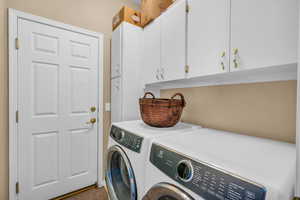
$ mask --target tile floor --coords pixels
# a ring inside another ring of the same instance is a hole
[[[99,188],[101,189],[92,189],[77,195],[70,197],[64,200],[108,200],[108,198],[106,192],[104,188]]]

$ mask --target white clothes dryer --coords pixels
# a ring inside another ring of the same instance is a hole
[[[110,200],[140,200],[144,195],[144,188],[146,172],[145,172],[147,157],[149,154],[152,139],[168,135],[174,136],[178,134],[182,134],[200,128],[199,126],[191,125],[192,124],[179,123],[175,126],[170,128],[157,128],[151,127],[139,120],[137,121],[130,121],[113,123],[111,128],[109,140],[107,157],[106,186]]]
[[[209,129],[199,129],[196,131],[173,137],[166,136],[154,139],[149,157],[150,161],[147,166],[146,189],[147,191],[144,200],[292,200],[294,193],[296,170],[296,146],[292,144],[231,133]]]

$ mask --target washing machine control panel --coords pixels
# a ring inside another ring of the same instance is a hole
[[[140,153],[141,148],[142,146],[143,138],[134,134],[114,126],[111,127],[110,135],[116,142],[125,147],[135,152]]]
[[[204,199],[213,200],[265,200],[266,194],[266,189],[262,186],[256,183],[233,174],[229,172],[206,163],[200,161],[196,161],[184,155],[171,150],[156,144],[153,144],[151,149],[150,162],[165,174],[174,180],[197,194]]]

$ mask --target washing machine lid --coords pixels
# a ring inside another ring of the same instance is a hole
[[[151,188],[143,198],[143,200],[194,200],[190,195],[181,189],[171,184],[167,183],[158,183]]]
[[[267,199],[278,200],[290,199],[293,195],[296,172],[296,146],[292,144],[254,137],[246,136],[233,133],[209,129],[199,129],[196,131],[173,137],[166,136],[159,138],[153,140],[153,143],[173,150],[196,160],[209,164],[218,168],[252,181],[266,187],[267,191]]]
[[[182,133],[191,131],[197,129],[202,128],[200,127],[202,126],[185,123],[180,122],[173,127],[165,128],[160,128],[152,127],[146,124],[141,120],[136,120],[132,121],[128,121],[113,123],[112,126],[116,126],[117,127],[130,132],[139,136],[146,138],[153,138],[161,136],[166,135],[169,133]]]
[[[107,158],[107,169],[105,178],[108,191],[110,198],[116,200],[137,200],[137,189],[135,177],[133,169],[129,160],[127,156],[121,147],[115,145],[109,148]]]

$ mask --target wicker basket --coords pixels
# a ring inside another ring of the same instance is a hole
[[[180,119],[182,112],[182,111],[186,104],[185,100],[183,95],[179,93],[174,94],[170,99],[155,98],[155,96],[150,92],[146,92],[148,93],[145,93],[144,97],[139,99],[140,109],[142,120],[147,124],[151,126],[158,127],[171,127],[177,124]],[[146,98],[148,94],[152,96],[152,98]],[[175,99],[176,95],[177,96],[181,97],[181,99]]]

